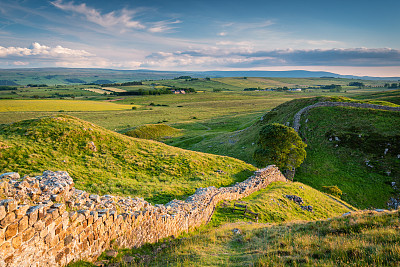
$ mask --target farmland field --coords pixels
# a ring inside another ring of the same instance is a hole
[[[106,102],[87,101],[71,100],[1,100],[0,112],[18,112],[31,111],[29,112],[38,111],[61,111],[59,110],[68,111],[106,111],[125,110],[133,108],[131,105],[123,105]],[[7,116],[7,114],[4,115]]]

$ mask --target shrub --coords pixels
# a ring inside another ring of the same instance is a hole
[[[342,190],[341,190],[336,186],[322,186],[323,191],[329,194],[339,198],[342,196]]]

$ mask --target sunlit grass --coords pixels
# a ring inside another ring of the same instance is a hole
[[[127,110],[132,108],[132,105],[124,105],[106,102],[92,101],[70,100],[0,100],[0,112],[17,112],[26,111],[30,112],[37,111],[106,111]]]

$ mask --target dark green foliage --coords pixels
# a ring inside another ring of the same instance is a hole
[[[0,85],[0,91],[15,90],[17,90],[17,87],[13,87],[9,86]]]
[[[339,198],[342,196],[342,190],[341,190],[336,186],[322,186],[322,190],[329,194],[330,194]]]
[[[352,86],[356,86],[360,87],[360,88],[365,86],[365,84],[361,82],[351,82],[347,85]]]
[[[264,125],[259,134],[259,139],[257,143],[258,146],[254,153],[254,158],[259,166],[265,166],[271,164],[277,165],[279,169],[286,170],[299,167],[305,158],[306,157],[305,144],[298,135],[293,128],[276,123]]]

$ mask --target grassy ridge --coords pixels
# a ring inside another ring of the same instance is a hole
[[[305,138],[308,144],[306,160],[298,170],[296,175],[297,179],[318,189],[328,185],[336,185],[344,191],[343,199],[359,207],[386,207],[386,203],[391,196],[395,196],[399,193],[390,186],[391,182],[400,182],[400,170],[397,155],[400,151],[396,146],[388,144],[395,141],[400,132],[400,113],[387,111],[338,107],[311,109],[306,118],[302,118],[301,136]],[[387,147],[389,152],[384,154]],[[354,135],[354,139],[347,139]],[[341,141],[336,141],[336,137]]]
[[[400,132],[400,117],[399,112],[394,112],[364,109],[336,107],[311,109],[307,116],[302,116],[302,126],[301,135],[308,143],[306,160],[301,167],[297,169],[296,179],[322,191],[323,186],[338,186],[344,193],[343,198],[351,204],[361,208],[370,207],[386,207],[386,203],[392,197],[397,197],[400,192],[391,187],[391,182],[400,183],[400,170],[397,157],[400,151],[394,150],[397,143],[396,139]],[[322,101],[339,101],[377,103],[377,100],[362,101],[339,97],[317,97],[315,98],[297,99],[284,103],[273,109],[260,120],[242,131],[228,133],[203,140],[191,145],[191,149],[206,152],[231,156],[255,164],[252,157],[261,127],[267,123],[276,122],[288,125],[292,125],[294,114],[304,107]],[[329,135],[333,133],[342,140],[347,140],[347,144],[342,144],[329,141]],[[357,135],[368,136],[368,140],[361,145]],[[395,104],[381,101],[378,103],[392,106]],[[384,147],[386,143],[393,143],[389,146]],[[388,155],[383,153],[388,148]]]
[[[0,172],[15,171],[24,174],[38,174],[45,170],[68,170],[75,181],[77,188],[83,189],[89,192],[104,194],[110,193],[144,197],[150,201],[158,203],[166,202],[174,198],[181,198],[193,193],[197,187],[216,186],[226,186],[237,181],[245,180],[256,168],[237,159],[189,151],[171,147],[155,141],[133,138],[109,131],[90,123],[68,116],[57,116],[25,121],[1,126],[0,131],[0,141],[6,148],[0,149]],[[215,172],[222,169],[223,173]]]
[[[325,194],[299,182],[291,183],[276,182],[271,184],[266,188],[254,193],[247,197],[240,200],[248,203],[248,209],[259,214],[259,222],[266,223],[273,223],[287,222],[301,220],[311,220],[331,218],[345,213],[354,208],[347,204],[342,204],[342,201],[331,196]],[[211,221],[211,225],[220,225],[224,223],[231,223],[241,221],[252,221],[242,216],[244,215],[237,211],[233,211],[233,203],[224,202],[217,209]],[[311,205],[313,208],[313,212],[303,210],[299,205],[285,197],[287,195],[295,195],[302,198],[304,202],[302,205],[306,206]]]

